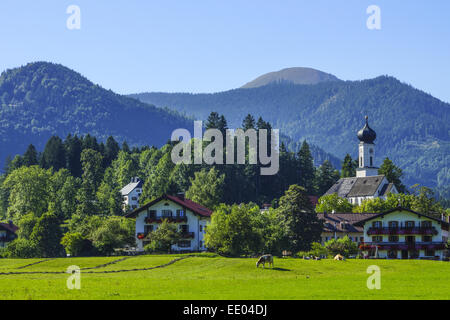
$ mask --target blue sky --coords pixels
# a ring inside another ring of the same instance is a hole
[[[120,93],[130,93],[146,91],[191,92],[216,92],[238,87],[264,73],[288,67],[312,67],[335,75],[344,80],[367,79],[386,73],[450,103],[450,0],[421,1],[377,0],[314,1],[218,0],[179,0],[151,1],[145,0],[109,1],[101,0],[41,1],[1,0],[0,5],[0,70],[19,66],[32,61],[43,60],[64,64],[104,87]],[[66,28],[67,7],[74,4],[81,8],[81,30],[70,30]],[[381,8],[381,30],[368,30],[366,8],[373,4]]]

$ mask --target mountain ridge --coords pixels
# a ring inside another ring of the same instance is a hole
[[[376,155],[377,159],[376,165],[381,165],[382,158],[389,157],[404,170],[405,176],[404,180],[407,186],[418,183],[432,187],[450,185],[450,173],[447,168],[450,158],[450,104],[444,102],[391,76],[380,76],[372,79],[353,81],[337,81],[323,82],[312,85],[299,85],[285,82],[268,84],[257,88],[235,89],[216,93],[200,94],[177,93],[173,94],[157,93],[146,93],[129,95],[160,107],[164,106],[195,117],[204,117],[211,111],[223,112],[232,127],[242,121],[235,116],[244,112],[257,117],[261,116],[284,134],[296,141],[303,139],[340,158],[349,152],[353,158],[357,157],[357,142],[356,133],[364,124],[364,116],[368,115],[371,126],[378,134]]]
[[[333,75],[316,69],[305,67],[293,67],[289,68],[285,68],[278,71],[266,73],[247,83],[240,88],[254,88],[264,86],[272,83],[289,82],[295,84],[315,84],[323,82],[336,81],[342,81]]]

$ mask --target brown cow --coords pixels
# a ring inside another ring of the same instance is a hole
[[[264,269],[266,261],[273,269],[273,256],[271,254],[267,254],[260,257],[256,263],[256,267],[258,268],[260,264],[262,264]]]

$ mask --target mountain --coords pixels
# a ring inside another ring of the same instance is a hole
[[[132,145],[151,145],[160,146],[167,142],[175,128],[191,128],[193,123],[175,112],[161,109],[128,97],[116,94],[110,90],[106,90],[86,79],[78,73],[60,65],[44,62],[38,62],[3,72],[0,77],[0,163],[3,167],[5,158],[9,155],[13,156],[18,153],[23,153],[31,142],[39,150],[43,150],[44,144],[50,136],[55,135],[63,137],[70,133],[80,135],[89,133],[94,136],[103,140],[111,135],[118,141],[126,141]]]
[[[293,68],[288,68],[275,72],[271,72],[263,75],[259,77],[254,80],[249,82],[240,88],[254,88],[263,86],[274,83],[286,82],[296,84],[315,84],[323,82],[336,81],[341,81],[333,75],[317,70],[311,68],[295,67]]]
[[[237,89],[211,94],[167,93],[145,93],[130,95],[145,102],[167,107],[192,116],[203,119],[212,111],[223,113],[227,119],[230,127],[240,126],[243,113],[249,113],[256,117],[262,116],[264,120],[270,122],[284,134],[296,141],[303,139],[341,158],[350,153],[353,158],[357,157],[357,132],[364,124],[364,116],[368,114],[370,126],[377,132],[376,149],[376,165],[380,165],[384,157],[388,157],[404,170],[404,181],[407,186],[417,183],[431,187],[439,186],[444,187],[450,185],[450,170],[448,169],[450,161],[450,104],[441,101],[392,77],[382,76],[364,81],[333,81],[323,82],[312,85],[298,85],[287,82],[275,82],[258,88]]]

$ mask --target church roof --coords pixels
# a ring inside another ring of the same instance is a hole
[[[360,177],[341,178],[324,194],[327,195],[336,193],[340,197],[346,198],[351,197],[376,196],[375,194],[385,177],[384,175],[376,175],[378,176]],[[387,182],[385,187],[383,185],[384,192],[380,193],[380,196],[388,193],[392,188]]]

